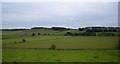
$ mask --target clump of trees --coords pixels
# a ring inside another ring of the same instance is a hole
[[[70,32],[67,32],[67,33],[63,35],[68,36],[72,36],[75,35]]]
[[[103,32],[97,35],[100,36],[115,36],[115,34],[113,33],[108,33],[110,32],[106,33],[108,32]]]
[[[78,35],[83,36],[96,36],[96,33],[94,32],[83,32],[85,33],[81,33]]]
[[[67,32],[67,33],[63,35],[68,36],[96,36],[96,33],[92,32],[88,32],[80,33],[75,33]]]
[[[32,36],[36,36],[39,35],[37,36],[44,35],[51,35],[49,34],[43,33],[45,34],[36,33],[38,34],[32,33],[31,37]]]
[[[51,29],[57,31],[61,31],[68,30],[64,27],[53,27],[49,29]]]
[[[117,32],[119,29],[119,27],[85,27],[88,29],[85,31],[90,32]]]
[[[76,33],[67,32],[67,33],[63,35],[65,36],[116,36],[115,33],[109,32],[103,32],[99,33],[93,32],[86,32],[80,33]]]
[[[78,28],[79,31],[85,30],[87,28]]]

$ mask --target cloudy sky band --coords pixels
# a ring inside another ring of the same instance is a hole
[[[117,26],[118,22],[118,16],[117,18],[118,11],[118,7],[117,2],[41,2],[37,3],[31,2],[5,2],[2,4],[3,16],[3,28],[10,28],[25,27],[29,28],[33,26],[49,26],[47,27],[56,26],[61,26],[72,27],[76,28],[86,26],[93,26],[97,25],[106,26]]]

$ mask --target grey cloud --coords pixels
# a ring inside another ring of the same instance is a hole
[[[117,26],[117,16],[118,12],[117,7],[117,3],[106,2],[106,3],[95,2],[91,2],[87,3],[88,2],[74,3],[53,3],[49,2],[45,3],[44,2],[42,3],[4,3],[2,9],[3,7],[3,28],[14,27],[25,27],[40,26],[65,26],[72,27],[76,28],[84,26],[100,25],[107,26]]]

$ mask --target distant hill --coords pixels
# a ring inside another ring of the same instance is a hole
[[[118,27],[88,27],[75,29],[71,28],[61,27],[53,27],[49,28],[45,27],[34,27],[30,29],[0,29],[3,31],[15,31],[28,30],[53,30],[58,31],[71,30],[77,30],[81,31],[94,32],[115,32],[120,31],[120,28]]]

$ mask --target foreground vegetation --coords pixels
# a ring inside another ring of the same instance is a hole
[[[2,37],[3,43],[2,42],[3,52],[3,62],[39,62],[118,62],[118,49],[117,51],[118,45],[118,37],[116,36],[78,36],[64,35],[68,32],[70,32],[73,34],[78,33],[82,33],[86,31],[70,30],[61,31],[47,30],[21,30],[19,31],[3,31],[3,35],[2,33],[3,39]],[[53,49],[55,50],[51,50],[50,46],[54,44],[56,47]],[[95,34],[100,34],[100,31],[99,33],[95,32],[97,33]],[[115,33],[113,34],[119,34],[117,33],[113,32]]]
[[[119,51],[115,50],[37,50],[31,49],[33,50],[29,49],[3,49],[3,62],[16,62],[14,61],[19,62],[117,62],[118,60],[118,54],[117,52]]]
[[[39,36],[35,36],[37,37],[25,37],[27,38],[23,37],[26,39],[26,42],[22,42],[22,38],[18,38],[8,39],[3,40],[3,47],[12,47],[27,48],[48,48],[52,45],[50,44],[54,44],[58,47],[56,47],[57,49],[61,48],[65,48],[70,49],[68,48],[73,49],[113,49],[117,48],[118,42],[117,44],[118,40],[118,37],[105,37],[89,36],[83,36],[85,37],[81,36],[76,37],[66,36],[41,36],[43,37]]]

